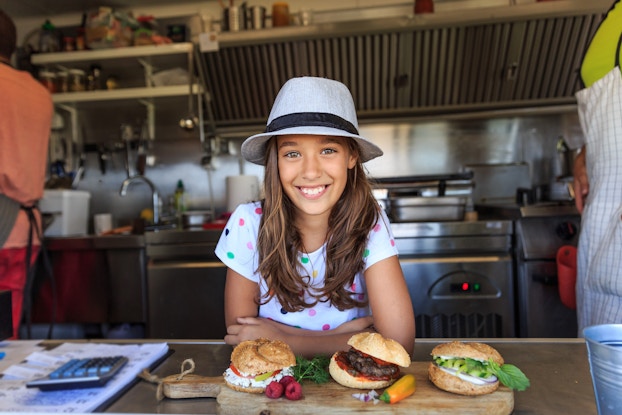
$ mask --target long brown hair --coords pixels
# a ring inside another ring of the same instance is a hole
[[[300,275],[298,265],[298,251],[302,250],[301,234],[294,225],[296,207],[284,192],[279,178],[276,139],[274,136],[267,144],[264,182],[265,198],[262,202],[263,214],[260,225],[257,246],[259,254],[259,264],[258,271],[266,281],[269,290],[259,301],[263,305],[276,296],[284,309],[289,312],[299,311],[312,307],[319,301],[329,301],[340,310],[366,306],[368,301],[359,301],[346,288],[352,284],[355,274],[363,270],[365,251],[370,231],[379,218],[379,207],[371,192],[371,186],[359,157],[359,147],[353,139],[346,139],[349,150],[358,158],[354,168],[348,170],[348,179],[343,193],[330,213],[326,246],[326,271],[323,289],[313,295],[316,301],[307,304],[302,293],[309,291],[309,277]]]

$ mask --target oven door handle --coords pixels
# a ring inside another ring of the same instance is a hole
[[[544,285],[550,286],[554,286],[558,285],[558,279],[556,275],[544,274],[533,274],[532,277],[532,281],[539,283],[541,283]]]
[[[512,257],[505,255],[498,256],[494,255],[492,256],[471,256],[463,257],[459,256],[453,257],[435,257],[407,258],[401,257],[399,262],[410,263],[481,263],[492,262],[509,261]]]

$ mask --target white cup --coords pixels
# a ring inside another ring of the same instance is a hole
[[[100,214],[94,214],[94,231],[96,235],[100,235],[103,233],[112,229],[112,215],[109,213],[104,213]]]

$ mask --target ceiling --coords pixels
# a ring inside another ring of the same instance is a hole
[[[105,0],[101,1],[85,0],[0,0],[0,7],[14,19],[26,18],[33,16],[48,16],[60,14],[66,14],[77,13],[103,6],[108,6],[122,9],[135,7],[165,5],[171,4],[171,0]],[[185,3],[195,2],[199,2],[202,0],[184,0]]]

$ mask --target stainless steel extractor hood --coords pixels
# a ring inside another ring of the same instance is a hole
[[[264,123],[272,102],[281,85],[290,77],[307,75],[330,77],[344,82],[352,91],[361,120],[425,116],[463,112],[546,107],[575,104],[574,93],[581,88],[579,69],[584,51],[610,5],[610,0],[561,0],[555,1],[461,10],[419,16],[409,15],[322,23],[306,26],[220,34],[218,51],[200,53],[199,71],[210,97],[209,104],[215,124],[218,128]]]

